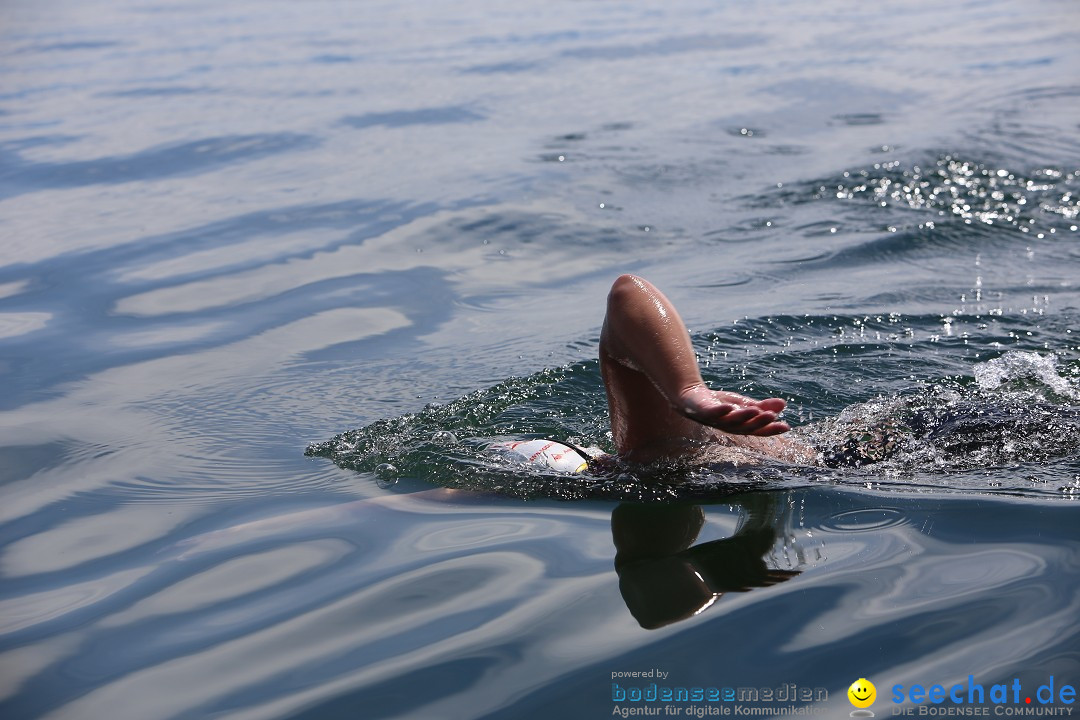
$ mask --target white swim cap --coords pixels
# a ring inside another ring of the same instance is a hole
[[[503,452],[517,459],[521,459],[530,464],[548,467],[561,472],[578,473],[583,472],[587,469],[589,456],[583,451],[559,442],[543,439],[502,442],[493,444],[489,448]]]

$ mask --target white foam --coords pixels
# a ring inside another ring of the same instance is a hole
[[[1060,375],[1057,371],[1057,358],[1053,355],[1042,355],[1034,352],[1022,351],[1010,351],[999,357],[977,365],[973,369],[976,380],[981,390],[993,390],[1017,380],[1034,379],[1059,395],[1072,399],[1080,399],[1080,394],[1070,381]]]

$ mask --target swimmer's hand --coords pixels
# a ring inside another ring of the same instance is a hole
[[[702,383],[681,392],[675,405],[676,411],[688,418],[700,423],[731,434],[762,436],[776,435],[789,431],[791,426],[777,419],[778,415],[786,406],[786,401],[780,398],[756,400],[731,392],[712,390]]]

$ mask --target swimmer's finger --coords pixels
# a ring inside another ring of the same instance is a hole
[[[744,424],[742,430],[743,434],[754,434],[759,430],[777,421],[777,417],[774,413],[768,412],[763,412],[755,417],[748,419]]]
[[[740,406],[729,403],[724,403],[708,411],[710,415],[715,418],[724,418],[726,422],[733,412],[744,410]]]
[[[781,434],[787,432],[791,429],[787,423],[782,421],[776,421],[765,426],[751,433],[756,436],[769,436]]]
[[[756,408],[741,408],[734,409],[722,416],[722,429],[728,429],[732,432],[738,432],[742,431],[742,427],[749,421],[761,415],[761,412]]]
[[[786,401],[781,398],[768,398],[757,402],[757,406],[764,411],[779,413],[786,407]]]

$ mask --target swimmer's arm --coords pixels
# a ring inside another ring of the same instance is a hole
[[[608,307],[601,339],[601,353],[620,365],[645,375],[674,411],[686,418],[731,434],[765,436],[787,432],[791,427],[777,417],[787,404],[781,397],[756,400],[736,393],[711,390],[702,379],[687,328],[672,303],[652,284],[640,277],[624,275],[616,279],[608,298]]]

